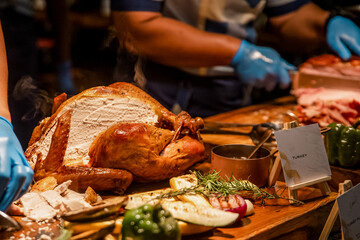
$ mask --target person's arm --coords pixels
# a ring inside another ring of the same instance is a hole
[[[294,68],[285,62],[275,50],[263,47],[258,47],[246,41],[223,34],[211,33],[199,30],[187,24],[163,16],[157,12],[131,11],[115,11],[113,14],[115,26],[118,32],[120,44],[124,45],[127,50],[146,58],[164,65],[179,67],[206,67],[222,65],[229,65],[233,67],[238,77],[242,82],[262,88],[266,88],[269,92],[279,83],[282,88],[286,88],[290,82],[287,70]]]
[[[359,55],[360,57],[360,29],[352,20],[342,16],[330,16],[330,12],[323,10],[312,2],[304,5],[296,11],[280,16],[270,18],[269,22],[272,27],[282,39],[281,45],[289,45],[289,47],[295,46],[304,52],[308,49],[316,49],[320,47],[325,43],[338,55],[344,60],[348,60],[352,54]]]
[[[0,21],[0,211],[5,211],[8,209],[12,202],[22,196],[28,189],[32,181],[34,173],[25,157],[21,146],[13,130],[13,127],[10,121],[10,115],[7,98],[8,97],[7,90],[8,74],[6,52],[3,34]]]
[[[10,112],[9,113],[8,102],[8,70],[6,53],[5,44],[3,36],[3,30],[2,32],[1,21],[0,23],[0,116],[2,116],[11,121]]]
[[[283,40],[285,44],[287,43],[293,46],[301,46],[308,47],[305,45],[311,44],[314,46],[320,43],[325,43],[325,23],[330,13],[322,9],[313,3],[309,3],[304,5],[297,10],[286,14],[269,18],[269,23],[272,31]]]
[[[164,17],[160,13],[154,12],[141,12],[137,11],[131,12],[125,12],[115,11],[113,14],[115,26],[118,32],[120,43],[123,43],[127,49],[132,51],[153,61],[166,65],[181,67],[203,67],[221,65],[229,65],[240,46],[241,40],[230,36],[202,31],[176,20]]]

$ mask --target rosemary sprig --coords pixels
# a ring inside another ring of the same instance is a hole
[[[155,198],[157,199],[170,198],[179,196],[180,195],[192,195],[201,194],[205,196],[209,196],[207,195],[206,195],[205,191],[198,186],[193,186],[195,187],[187,188],[182,188],[181,190],[175,191],[171,190],[160,195]]]
[[[214,197],[226,196],[234,194],[245,194],[255,199],[260,200],[280,198],[282,199],[293,200],[294,203],[299,204],[303,204],[302,202],[294,199],[291,199],[280,196],[277,194],[271,194],[263,189],[259,188],[254,184],[247,180],[239,180],[232,176],[229,179],[225,180],[220,177],[218,172],[214,171],[205,175],[204,175],[197,171],[192,172],[198,179],[198,185],[188,188],[184,188],[180,190],[176,191],[170,191],[165,193],[158,196],[157,199],[169,198],[178,196],[188,194],[188,195],[201,194],[207,197],[216,196]]]
[[[214,171],[206,175],[203,175],[199,172],[193,172],[197,177],[199,182],[199,186],[202,186],[207,192],[214,193],[226,196],[233,194],[237,194],[243,191],[247,191],[251,193],[256,196],[260,196],[264,195],[264,197],[268,195],[268,193],[263,191],[254,184],[247,180],[238,180],[232,175],[227,181],[222,179],[219,175],[219,172]]]

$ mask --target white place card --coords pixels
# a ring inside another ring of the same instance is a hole
[[[360,184],[357,185],[344,193],[337,198],[338,208],[339,206],[339,212],[344,239],[351,239],[356,240],[356,239],[360,240]]]
[[[299,185],[319,179],[331,176],[331,171],[321,133],[318,124],[312,124],[303,127],[299,127],[286,130],[279,130],[274,133],[277,143],[281,160],[282,168],[284,173],[285,181],[288,187],[292,187],[296,185]]]

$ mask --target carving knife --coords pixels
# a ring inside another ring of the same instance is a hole
[[[355,91],[360,91],[360,78],[358,77],[337,76],[325,75],[319,75],[313,74],[294,71],[290,71],[289,74],[292,81],[292,89],[305,88],[317,88],[321,87],[331,89],[350,90]]]
[[[5,213],[1,211],[0,212],[0,228],[11,228],[17,230],[23,229],[22,228],[22,226],[16,221],[11,217]]]

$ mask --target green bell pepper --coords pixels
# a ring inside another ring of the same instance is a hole
[[[168,211],[163,209],[160,204],[153,206],[146,204],[141,207],[129,210],[125,213],[123,222],[122,227],[122,240],[156,240],[160,239],[165,240],[177,240],[181,238],[180,230],[177,222],[171,215]]]
[[[331,128],[331,131],[325,135],[325,145],[328,157],[330,164],[335,165],[339,165],[338,152],[338,148],[339,150],[338,144],[342,130],[345,128],[345,125],[338,123],[334,122],[332,123],[327,126]]]
[[[349,168],[354,167],[360,163],[360,132],[357,128],[360,124],[360,120],[352,126],[348,127],[342,124],[338,123],[332,123],[327,127],[331,127],[331,131],[325,135],[325,145],[328,157],[330,164]]]

